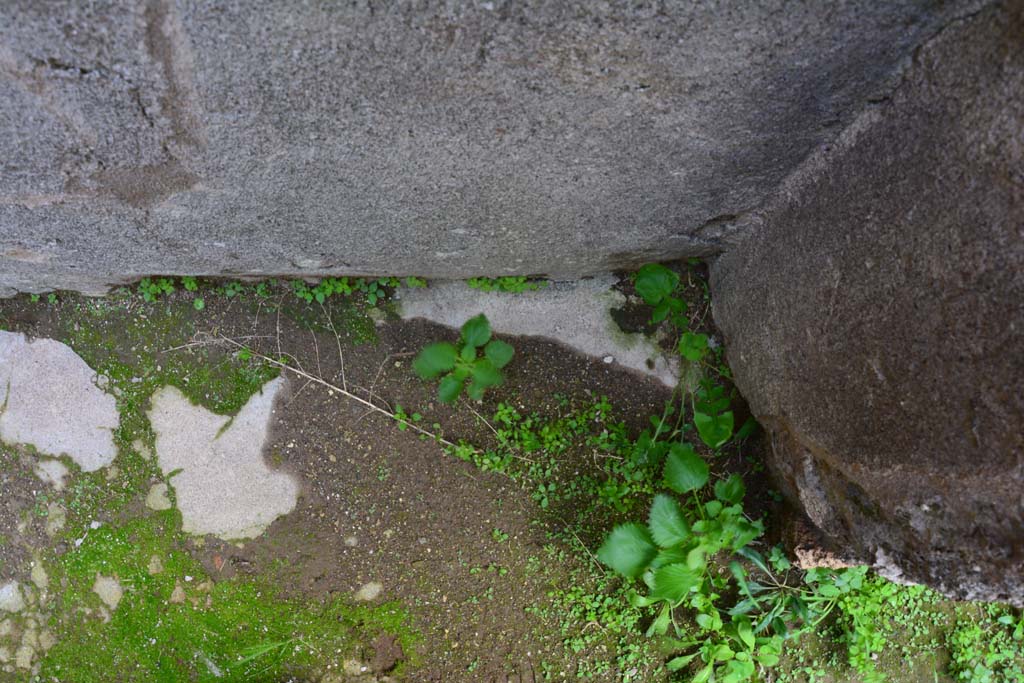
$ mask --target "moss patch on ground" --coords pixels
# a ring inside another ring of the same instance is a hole
[[[170,511],[89,529],[76,549],[51,558],[47,566],[52,580],[62,587],[50,606],[56,615],[50,628],[59,640],[42,661],[42,679],[87,683],[106,681],[267,681],[324,674],[346,659],[358,659],[360,645],[384,634],[397,637],[405,652],[413,652],[417,637],[402,606],[392,603],[374,606],[354,606],[339,598],[319,603],[285,598],[268,577],[240,578],[214,582],[186,550],[177,513]],[[116,609],[110,610],[92,589],[98,576],[115,578],[125,592]]]

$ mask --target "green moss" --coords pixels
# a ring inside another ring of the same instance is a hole
[[[314,302],[308,303],[298,299],[288,299],[282,305],[282,312],[305,328],[314,332],[329,335],[336,334],[343,339],[343,343],[366,344],[376,344],[378,338],[373,320],[364,307],[351,299],[334,298],[322,304]]]
[[[41,662],[41,679],[83,683],[106,681],[281,681],[287,676],[308,676],[357,653],[359,645],[385,632],[398,637],[406,653],[412,653],[418,639],[403,608],[395,602],[373,607],[349,605],[338,597],[321,603],[285,596],[269,578],[238,577],[213,583],[202,566],[186,550],[177,512],[169,511],[83,531],[80,544],[64,554],[48,558],[52,584],[63,587],[53,601],[54,613],[64,615],[49,625],[59,640]],[[124,589],[123,599],[106,621],[105,607],[92,588],[98,574],[116,578]],[[175,604],[169,599],[178,585],[185,591],[185,601]],[[153,573],[153,558],[159,558],[159,571]]]

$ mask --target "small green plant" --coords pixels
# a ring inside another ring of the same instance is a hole
[[[158,300],[161,295],[171,295],[175,290],[173,279],[169,278],[159,278],[155,279],[145,278],[140,281],[138,291],[146,302],[154,302]]]
[[[677,328],[686,329],[688,322],[685,315],[687,308],[686,302],[676,294],[680,283],[680,278],[678,274],[664,266],[659,264],[646,264],[636,274],[634,284],[636,291],[647,304],[653,307],[651,322],[659,323],[667,319]]]
[[[205,306],[205,302],[202,297],[198,297],[193,300],[193,306],[195,310],[200,311],[204,310]]]
[[[424,348],[413,362],[414,371],[423,379],[434,379],[442,375],[438,389],[439,400],[447,404],[455,401],[464,388],[471,399],[481,401],[487,388],[503,384],[504,377],[501,371],[511,360],[514,354],[513,346],[500,340],[492,339],[490,324],[485,315],[481,314],[463,323],[458,346],[445,342],[434,343]],[[478,349],[483,349],[483,356],[478,355]]]
[[[195,292],[198,290],[199,286],[197,278],[189,276],[185,276],[181,278],[182,285],[185,290],[191,292]]]
[[[522,276],[507,276],[495,278],[477,277],[466,280],[468,286],[474,289],[487,292],[498,291],[509,293],[521,293],[527,291],[535,291],[545,288],[551,283],[547,280],[537,280]]]

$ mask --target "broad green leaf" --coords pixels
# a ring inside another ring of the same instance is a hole
[[[706,354],[708,350],[708,339],[706,335],[689,332],[685,332],[681,338],[678,347],[680,354],[687,360],[693,362],[700,361]]]
[[[686,561],[687,553],[682,546],[676,546],[666,549],[662,549],[651,563],[650,568],[656,569],[662,566]]]
[[[779,655],[772,652],[766,652],[762,649],[757,655],[756,658],[761,665],[769,668],[778,665],[780,659]]]
[[[491,334],[491,330],[489,322],[484,314],[480,314],[465,322],[461,328],[462,338],[466,344],[475,348],[483,346],[490,340]]]
[[[509,344],[501,340],[493,339],[485,346],[485,357],[491,361],[495,368],[502,368],[510,362],[514,354],[514,348]]]
[[[456,347],[446,341],[429,345],[420,352],[413,363],[413,369],[422,379],[431,379],[454,368],[458,354]]]
[[[685,542],[691,535],[690,528],[678,503],[670,497],[664,494],[659,494],[654,497],[649,516],[649,527],[653,538],[657,545],[663,548],[668,548]]]
[[[674,272],[659,264],[649,264],[642,267],[637,273],[635,281],[636,290],[648,305],[655,306],[661,302],[673,292],[679,283],[679,276]]]
[[[459,355],[461,360],[467,363],[472,363],[476,359],[477,355],[476,348],[471,345],[467,344],[462,347]]]
[[[734,651],[728,644],[722,643],[716,647],[713,653],[713,658],[717,661],[728,661],[733,659],[735,655]]]
[[[501,372],[493,365],[491,361],[485,358],[478,361],[474,364],[471,370],[474,383],[479,385],[484,388],[499,385],[504,381]]]
[[[651,624],[645,634],[645,637],[651,637],[654,635],[666,635],[671,620],[671,615],[672,605],[667,603],[663,607],[658,616]]]
[[[650,320],[655,323],[660,323],[666,318],[671,311],[671,309],[668,301],[662,301],[655,306],[655,307]]]
[[[740,639],[749,650],[753,650],[755,645],[755,639],[751,625],[750,620],[744,617],[741,617],[733,620],[736,623],[737,633]]]
[[[671,446],[666,462],[664,474],[666,482],[671,489],[681,494],[696,490],[702,487],[707,483],[709,476],[709,470],[707,464],[696,453],[691,445],[683,443],[676,443]]]
[[[682,601],[690,592],[696,586],[700,583],[701,575],[682,564],[672,564],[657,569],[654,573],[652,596],[667,600],[674,605]]]
[[[453,403],[457,398],[463,386],[463,380],[457,379],[452,373],[442,378],[438,388],[439,399],[445,403]]]
[[[755,549],[751,548],[741,548],[736,551],[736,553],[749,560],[763,572],[771,577],[771,573],[769,570],[762,555]]]
[[[727,479],[716,482],[714,488],[715,496],[721,501],[733,504],[739,504],[742,500],[745,494],[745,486],[741,476],[734,474]]]
[[[599,560],[626,577],[634,578],[640,575],[647,567],[657,554],[657,549],[646,527],[634,523],[617,526],[611,533],[597,552],[597,556]]]
[[[712,448],[718,448],[729,440],[732,435],[734,417],[732,411],[728,411],[715,415],[708,414],[698,411],[694,411],[694,423],[703,442]]]
[[[690,683],[706,683],[710,678],[714,670],[714,664],[708,664],[697,673]]]
[[[746,419],[741,427],[736,433],[736,438],[742,440],[754,435],[759,428],[759,425],[754,417],[751,416]]]
[[[711,500],[706,503],[705,510],[708,518],[713,519],[717,518],[721,512],[723,508],[721,501],[715,500]]]
[[[698,652],[693,654],[677,657],[667,662],[666,667],[669,671],[675,672],[681,670],[700,654]]]
[[[471,400],[479,401],[483,399],[487,387],[474,378],[468,385],[466,388],[467,394]]]
[[[706,566],[705,555],[706,555],[705,550],[701,545],[692,549],[687,553],[686,560],[686,565],[693,571],[698,572],[702,572]]]

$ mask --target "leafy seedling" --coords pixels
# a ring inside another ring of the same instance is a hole
[[[471,399],[481,401],[487,388],[503,384],[504,377],[501,371],[511,360],[514,354],[514,348],[505,342],[491,338],[491,327],[485,315],[479,314],[462,325],[459,345],[444,342],[434,343],[424,348],[413,362],[414,371],[424,380],[441,378],[437,393],[443,403],[453,403],[464,389]],[[482,348],[483,356],[477,355]]]

